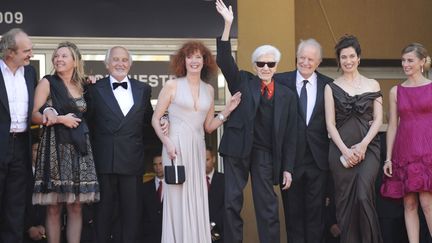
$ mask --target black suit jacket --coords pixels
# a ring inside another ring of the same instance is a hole
[[[151,93],[151,89],[149,85],[130,78],[134,103],[127,115],[124,116],[115,97],[111,86],[109,77],[100,80],[95,84],[88,87],[86,98],[88,106],[87,118],[91,133],[92,147],[97,173],[104,174],[142,175],[144,172],[144,151],[146,140],[152,131],[151,122],[153,111],[150,101]]]
[[[147,182],[142,184],[142,189],[140,194],[143,198],[143,212],[140,218],[140,238],[139,242],[147,243],[157,243],[161,242],[162,226],[162,217],[163,203],[159,201],[156,190],[155,185],[155,178]]]
[[[223,225],[224,203],[224,189],[225,183],[224,174],[215,171],[213,175],[210,187],[208,193],[210,220],[211,222],[215,222],[218,229],[220,233],[223,233]]]
[[[261,81],[259,77],[249,72],[239,70],[231,54],[231,48],[230,41],[221,41],[219,37],[217,40],[217,63],[226,79],[230,93],[233,94],[239,91],[242,93],[242,99],[239,105],[231,114],[224,126],[224,133],[220,143],[219,152],[224,156],[228,156],[240,158],[248,158],[252,149],[254,137],[254,125],[257,109],[260,103],[261,90],[260,92]],[[274,104],[274,115],[272,153],[274,162],[273,171],[274,183],[278,185],[282,171],[293,171],[296,145],[296,136],[297,122],[297,104],[296,95],[285,86],[275,81]]]
[[[306,145],[308,145],[316,162],[318,167],[323,170],[328,170],[328,162],[329,140],[326,125],[325,118],[324,95],[324,89],[326,84],[333,81],[331,78],[316,72],[317,76],[317,92],[315,105],[308,125],[306,127],[306,118],[301,109],[298,109],[297,136],[296,163],[302,160],[304,156]],[[291,89],[295,93],[295,97],[299,98],[296,87],[296,78],[297,70],[289,72],[275,74],[275,81],[285,85]]]
[[[11,120],[8,100],[8,96],[3,75],[0,69],[0,149],[0,163],[5,160],[6,155],[9,142],[9,134],[10,132]],[[37,84],[36,70],[32,66],[28,65],[24,67],[24,74],[26,82],[28,97],[28,111],[27,130],[29,131],[31,123],[31,120],[34,101],[34,91]],[[30,132],[28,136],[29,142],[29,153],[31,156],[31,143],[30,141],[31,137]],[[31,164],[28,165],[31,166]]]

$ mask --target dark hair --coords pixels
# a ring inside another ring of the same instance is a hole
[[[188,41],[180,48],[172,59],[171,64],[171,68],[173,72],[177,77],[181,77],[186,76],[186,69],[185,58],[199,51],[203,57],[203,68],[201,71],[201,80],[208,82],[211,77],[217,74],[217,65],[213,56],[211,52],[202,42],[198,41]]]
[[[344,49],[349,47],[353,47],[358,57],[359,56],[360,58],[361,54],[361,49],[360,44],[356,36],[345,34],[347,35],[343,35],[336,44],[335,47],[336,60],[339,68],[340,66],[340,54],[343,48]]]
[[[421,44],[419,43],[411,43],[402,49],[401,53],[402,55],[410,52],[414,52],[417,57],[422,60],[422,59],[426,59],[425,62],[425,64],[423,66],[424,71],[427,72],[431,67],[431,59],[426,48]]]

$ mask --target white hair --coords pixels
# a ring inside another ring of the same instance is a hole
[[[252,63],[254,63],[262,56],[268,54],[270,54],[274,56],[275,60],[277,63],[280,61],[281,55],[280,51],[275,47],[270,45],[262,45],[255,49],[255,50],[252,55]]]
[[[304,40],[300,40],[300,42],[297,49],[297,58],[306,46],[310,46],[315,48],[318,50],[319,58],[320,62],[322,59],[322,48],[318,41],[312,38]]]
[[[132,57],[128,49],[122,46],[114,46],[110,48],[109,48],[106,53],[104,62],[106,66],[107,64],[108,66],[111,55],[112,50],[115,49],[119,48],[123,49],[128,53],[129,63],[131,66],[133,61],[132,58]]]

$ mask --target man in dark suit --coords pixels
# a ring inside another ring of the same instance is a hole
[[[216,8],[225,20],[225,27],[221,38],[217,40],[217,62],[227,82],[230,93],[233,94],[240,91],[242,95],[240,104],[231,114],[224,126],[224,131],[219,150],[224,162],[225,184],[224,243],[240,243],[243,239],[243,222],[240,214],[243,204],[243,190],[251,173],[252,189],[260,243],[280,243],[278,204],[278,199],[272,184],[283,184],[284,189],[288,189],[291,183],[291,175],[294,164],[297,122],[297,106],[296,95],[288,88],[273,80],[273,75],[276,71],[280,57],[280,53],[275,47],[267,45],[258,47],[252,55],[253,67],[257,75],[244,71],[240,71],[232,56],[229,34],[233,18],[232,8],[227,8],[222,1],[216,1]]]
[[[160,152],[157,155],[153,157],[153,170],[155,173],[155,177],[147,182],[143,183],[142,188],[141,195],[143,198],[143,212],[141,218],[140,238],[139,243],[161,243],[162,227],[163,185],[164,177],[164,170],[162,162],[162,158]]]
[[[144,152],[146,140],[152,131],[150,123],[153,110],[150,103],[151,91],[150,86],[137,80],[128,78],[128,73],[132,63],[131,55],[125,47],[115,46],[108,50],[105,60],[106,66],[110,75],[89,87],[87,94],[88,110],[88,123],[90,127],[93,152],[101,190],[101,198],[96,207],[96,232],[98,243],[106,243],[110,237],[112,228],[110,222],[114,211],[115,199],[118,198],[121,234],[121,242],[126,243],[136,242],[138,220],[139,216],[137,212],[141,204],[139,200],[139,186],[144,170]]]
[[[214,222],[212,233],[212,238],[216,232],[220,235],[220,240],[215,240],[212,242],[223,243],[223,225],[224,203],[224,191],[225,183],[224,174],[217,172],[215,168],[216,157],[211,147],[206,147],[206,176],[208,187],[208,198],[209,206],[210,220],[213,225]]]
[[[2,59],[0,61],[0,242],[8,242],[21,243],[23,238],[24,226],[24,219],[26,200],[26,189],[30,189],[31,177],[31,136],[30,132],[31,116],[33,107],[34,89],[37,83],[36,73],[33,67],[29,65],[30,59],[33,55],[32,50],[32,43],[27,34],[20,29],[12,29],[2,35],[0,42],[0,53]]]
[[[309,39],[300,42],[297,52],[297,70],[290,72],[275,75],[275,80],[289,87],[296,95],[298,101],[297,130],[297,142],[295,162],[292,185],[290,189],[282,192],[282,196],[284,204],[285,218],[288,242],[299,243],[317,243],[322,242],[324,233],[324,215],[326,184],[328,172],[328,160],[329,140],[325,122],[324,99],[324,88],[327,83],[333,80],[315,71],[321,62],[322,52],[320,44],[315,39]]]

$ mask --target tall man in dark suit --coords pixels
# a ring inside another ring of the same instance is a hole
[[[143,212],[140,219],[142,223],[140,225],[140,243],[161,243],[162,227],[163,185],[164,177],[164,170],[162,162],[162,158],[160,152],[155,156],[153,158],[153,169],[156,176],[152,179],[144,183],[142,186],[141,196],[143,197]]]
[[[212,242],[223,243],[223,225],[224,203],[224,191],[225,183],[224,174],[217,172],[215,168],[216,157],[211,147],[206,147],[206,176],[208,188],[208,196],[210,219],[211,223],[214,224],[212,232],[212,239],[215,233],[219,233],[221,239]]]
[[[223,17],[225,21],[225,27],[221,38],[217,40],[217,62],[225,77],[231,95],[240,90],[242,99],[238,107],[232,112],[230,117],[224,126],[224,133],[220,145],[219,151],[223,157],[225,176],[225,198],[224,243],[241,243],[243,238],[243,222],[240,214],[243,204],[243,190],[251,173],[252,189],[260,243],[280,243],[278,200],[272,184],[282,184],[284,189],[288,189],[291,183],[291,175],[293,168],[295,152],[297,121],[297,108],[296,95],[288,88],[273,80],[273,75],[276,71],[277,65],[280,59],[280,52],[273,46],[265,45],[257,48],[252,55],[253,67],[257,75],[244,71],[240,71],[232,56],[229,38],[229,34],[233,18],[231,7],[227,8],[221,0],[216,0],[216,9]]]
[[[30,189],[31,177],[31,136],[30,132],[31,114],[33,108],[34,90],[37,83],[36,73],[33,67],[29,66],[30,59],[33,55],[32,50],[33,45],[27,34],[20,29],[12,29],[1,36],[0,49],[1,54],[0,67],[0,242],[7,242],[22,243],[24,227],[24,217],[26,198],[26,189]]]
[[[322,242],[324,231],[324,215],[326,184],[328,172],[328,160],[329,140],[325,122],[324,99],[324,88],[327,83],[333,81],[329,78],[315,71],[321,62],[322,52],[320,44],[313,39],[308,39],[300,42],[297,52],[297,70],[290,72],[275,75],[276,81],[286,85],[295,93],[298,101],[297,130],[297,144],[295,162],[292,185],[290,189],[282,192],[284,207],[288,242],[297,243],[317,243]]]
[[[139,184],[144,171],[144,144],[151,131],[150,123],[153,110],[150,103],[151,89],[149,85],[127,77],[132,63],[131,55],[125,47],[115,46],[108,50],[105,61],[110,76],[100,80],[94,85],[90,87],[87,93],[88,109],[88,124],[90,125],[93,150],[101,191],[101,199],[96,208],[96,232],[98,243],[106,243],[111,234],[111,220],[114,210],[115,200],[119,201],[118,211],[120,215],[121,242],[126,243],[136,242],[138,220],[139,216],[137,212],[141,204],[139,200]]]

